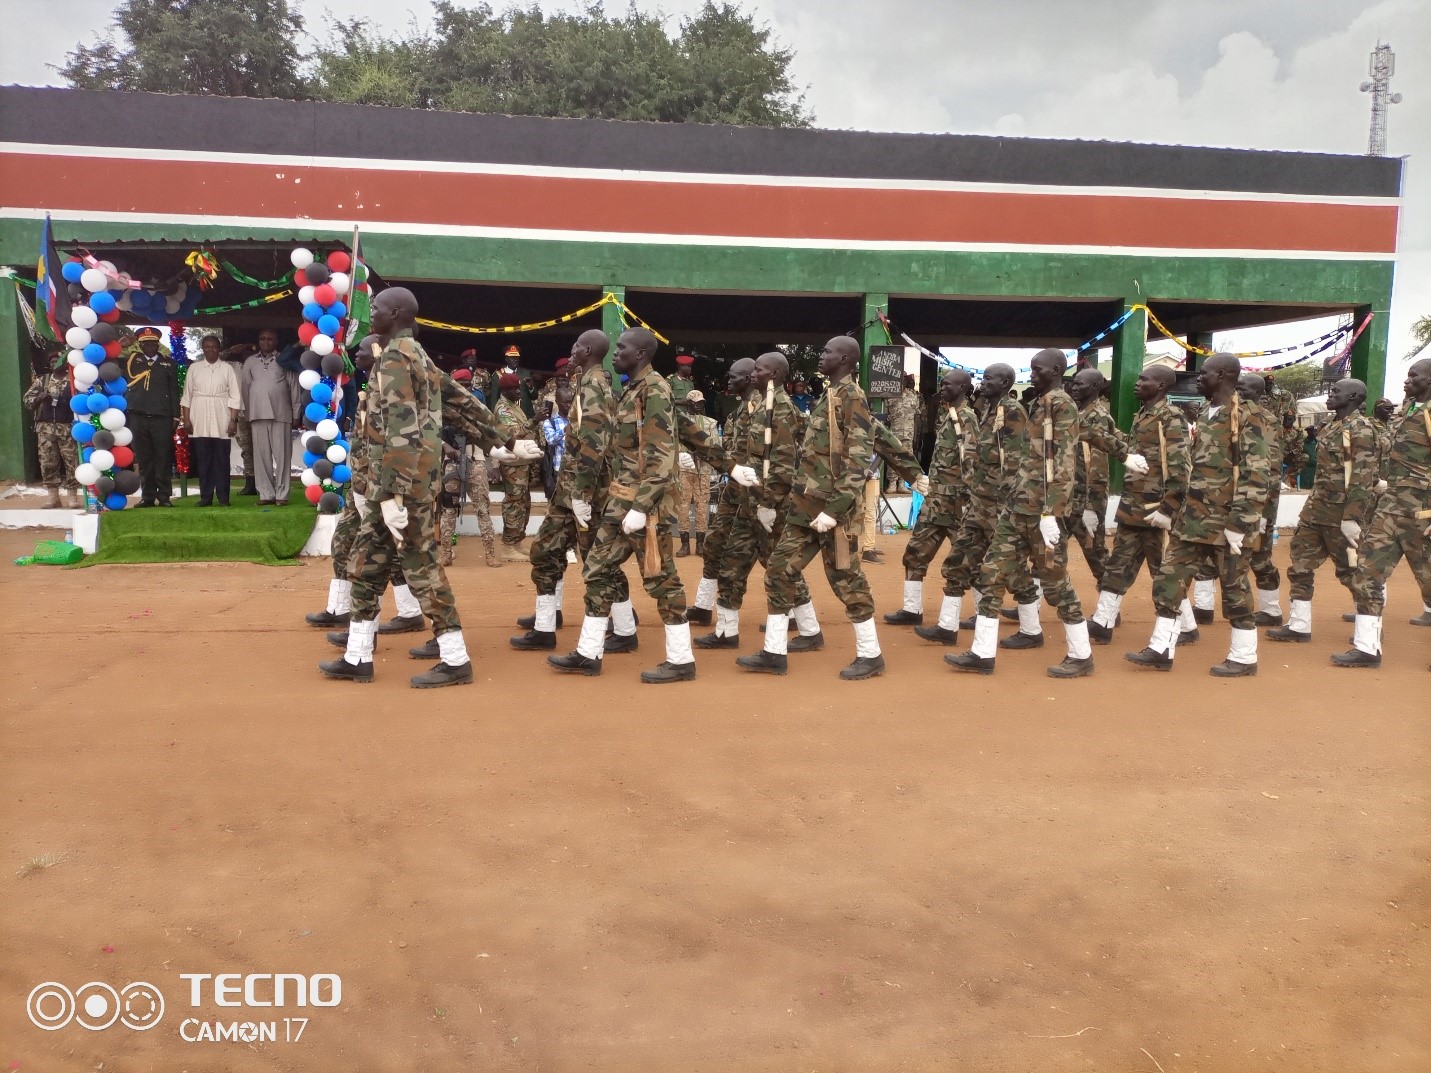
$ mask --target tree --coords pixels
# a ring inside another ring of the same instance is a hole
[[[1291,393],[1294,398],[1299,399],[1319,394],[1323,391],[1322,380],[1322,362],[1317,360],[1289,366],[1273,371],[1276,384]]]
[[[1407,357],[1412,358],[1431,345],[1431,314],[1423,316],[1413,323],[1411,330],[1413,341],[1413,346]]]
[[[300,98],[306,95],[297,40],[304,24],[300,16],[291,10],[288,0],[121,0],[110,35],[91,46],[80,45],[68,54],[60,72],[74,87],[86,89],[127,90],[231,96]]]

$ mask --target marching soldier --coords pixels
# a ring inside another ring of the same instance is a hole
[[[1336,417],[1321,429],[1314,486],[1304,505],[1291,541],[1288,577],[1290,584],[1290,618],[1287,626],[1268,630],[1268,640],[1287,642],[1311,641],[1311,611],[1316,569],[1330,557],[1334,564],[1337,579],[1355,595],[1355,570],[1351,562],[1349,538],[1355,539],[1370,520],[1379,470],[1377,434],[1372,421],[1363,411],[1367,393],[1364,382],[1346,378],[1333,384],[1326,402]]]
[[[495,530],[492,524],[487,454],[480,446],[467,440],[457,429],[445,424],[443,432],[444,444],[444,464],[439,522],[440,561],[445,568],[455,562],[455,533],[466,504],[472,504],[485,552],[485,564],[490,568],[500,568],[505,562],[498,553]],[[460,368],[451,373],[453,382],[465,389],[470,388],[472,381],[470,369]]]
[[[1247,564],[1255,579],[1257,608],[1254,623],[1258,626],[1279,626],[1283,621],[1280,605],[1280,573],[1273,561],[1273,548],[1281,486],[1281,477],[1285,446],[1291,435],[1278,401],[1267,394],[1269,378],[1254,372],[1246,372],[1239,377],[1237,390],[1249,411],[1257,414],[1265,425],[1268,442],[1269,462],[1273,477],[1257,532],[1249,538]]]
[[[685,557],[690,556],[690,539],[694,532],[696,554],[702,554],[709,517],[710,489],[712,473],[709,465],[696,459],[690,452],[683,451],[678,454],[679,469],[674,498],[681,543],[676,556]],[[683,409],[687,417],[709,437],[715,437],[717,432],[716,422],[704,413],[704,394],[698,390],[690,390],[683,398],[676,400],[676,405]]]
[[[531,511],[530,462],[512,461],[502,463],[501,472],[506,488],[502,509],[504,560],[514,562],[525,562],[529,557],[521,551]],[[522,406],[522,381],[515,372],[502,372],[499,377],[500,397],[493,409],[499,419],[520,439],[539,440],[536,426]]]
[[[710,625],[719,594],[721,568],[730,529],[737,514],[749,501],[751,494],[735,482],[726,482],[717,499],[716,516],[709,529],[703,548],[702,574],[692,606],[688,611],[688,622],[699,625]],[[756,363],[753,359],[741,358],[732,363],[727,374],[727,393],[738,400],[728,421],[724,440],[731,455],[740,464],[750,464],[750,440],[757,401],[754,397],[754,372]],[[693,642],[699,647],[724,647],[707,643],[710,634]]]
[[[1150,578],[1156,579],[1169,533],[1186,494],[1190,465],[1186,420],[1167,402],[1167,394],[1177,380],[1172,369],[1156,365],[1143,368],[1133,390],[1142,404],[1127,437],[1115,428],[1093,432],[1104,451],[1125,461],[1125,477],[1116,518],[1117,532],[1101,581],[1097,608],[1089,622],[1090,639],[1101,646],[1111,642],[1124,596],[1136,578],[1141,564],[1146,563]],[[1191,605],[1185,599],[1180,606],[1180,644],[1196,641],[1196,622],[1191,620]]]
[[[1222,586],[1223,613],[1232,626],[1228,659],[1209,670],[1216,677],[1252,676],[1257,673],[1257,636],[1252,598],[1243,553],[1244,543],[1257,532],[1273,472],[1266,426],[1258,415],[1249,413],[1237,390],[1240,362],[1231,354],[1219,353],[1207,358],[1197,376],[1198,388],[1209,404],[1199,417],[1193,438],[1187,495],[1172,525],[1168,547],[1152,589],[1157,618],[1148,647],[1124,657],[1137,665],[1161,671],[1171,670],[1180,632],[1179,611],[1193,577],[1204,567],[1215,569]]]
[[[1060,386],[1067,357],[1058,349],[1045,349],[1034,356],[1031,363],[1031,391],[1012,497],[998,522],[979,573],[980,600],[972,650],[944,657],[959,671],[992,674],[997,648],[1031,648],[1043,646],[1042,631],[1037,619],[1037,604],[1019,604],[1020,633],[997,643],[999,605],[1010,579],[1025,562],[1030,564],[1044,595],[1057,609],[1066,631],[1067,651],[1064,661],[1046,671],[1051,677],[1070,678],[1091,675],[1093,663],[1087,628],[1078,599],[1067,577],[1067,533],[1064,520],[1071,505],[1079,422],[1077,406]]]
[[[1359,557],[1354,579],[1357,606],[1352,649],[1332,657],[1333,664],[1344,667],[1380,667],[1384,583],[1403,555],[1419,585],[1424,606],[1431,607],[1431,359],[1420,359],[1411,365],[1405,383],[1405,399],[1401,411],[1394,416],[1389,428],[1391,441],[1386,464],[1387,488],[1378,501],[1376,509],[1364,536],[1355,522],[1342,530]]]
[[[1106,523],[1110,478],[1107,451],[1101,445],[1117,429],[1103,395],[1108,381],[1095,366],[1078,370],[1070,383],[1069,393],[1079,408],[1079,440],[1075,456],[1075,477],[1073,499],[1068,517],[1070,539],[1080,548],[1096,584],[1101,584],[1107,560]]]

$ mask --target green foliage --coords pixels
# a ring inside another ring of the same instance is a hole
[[[302,18],[291,10],[288,0],[122,0],[115,14],[112,33],[90,46],[80,45],[68,55],[59,72],[77,88],[298,99],[305,96],[297,38],[303,27]]]
[[[1431,344],[1431,314],[1423,316],[1413,323],[1411,330],[1413,345],[1408,357],[1415,355]]]
[[[1291,393],[1294,398],[1300,399],[1322,393],[1322,362],[1318,359],[1313,359],[1300,364],[1273,371],[1276,384]]]

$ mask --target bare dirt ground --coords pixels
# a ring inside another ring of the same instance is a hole
[[[1431,1068],[1427,790],[1431,631],[1407,625],[1419,602],[1404,568],[1393,577],[1382,671],[1335,671],[1327,655],[1345,647],[1347,597],[1325,573],[1310,646],[1263,646],[1260,677],[1221,683],[1205,672],[1225,655],[1226,623],[1208,626],[1171,675],[1140,673],[1120,657],[1145,643],[1152,618],[1145,578],[1125,605],[1125,624],[1092,679],[1057,684],[1042,669],[1062,657],[1061,629],[1045,610],[1046,649],[1004,654],[994,678],[958,676],[909,631],[880,627],[890,671],[873,683],[838,682],[853,640],[822,578],[811,578],[830,645],[778,680],[742,674],[729,653],[703,654],[694,686],[641,687],[636,672],[662,659],[660,622],[643,594],[640,653],[609,657],[601,679],[566,679],[506,645],[514,616],[532,609],[524,568],[483,569],[479,542],[466,540],[453,576],[479,678],[471,688],[409,690],[408,636],[380,641],[378,682],[366,687],[323,680],[313,666],[335,651],[301,621],[326,595],[327,561],[284,569],[235,564],[71,570],[3,567],[3,682],[0,1067],[24,1071],[801,1070],[1415,1071]],[[156,983],[168,1008],[155,1030],[38,1030],[25,1017],[25,996],[40,982]],[[180,973],[338,973],[343,989],[338,1008],[223,1008],[207,990],[196,1009]],[[276,1042],[184,1042],[182,1030],[276,1020]],[[870,570],[881,613],[898,606],[902,538],[883,538],[888,563]],[[580,586],[572,573],[562,646],[574,646]],[[759,646],[760,599],[744,609],[745,651]],[[35,531],[0,534],[7,560],[31,548]],[[285,1042],[283,1017],[308,1016],[302,1039]],[[1080,563],[1074,577],[1086,600],[1093,588]],[[700,561],[679,560],[691,585]]]

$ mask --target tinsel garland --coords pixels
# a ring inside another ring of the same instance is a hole
[[[188,433],[182,424],[177,426],[173,437],[174,447],[174,458],[175,470],[180,474],[186,476],[190,474],[190,445]]]
[[[170,349],[171,355],[177,367],[177,376],[178,388],[181,395],[183,391],[190,359],[187,353],[187,346],[184,321],[174,320],[168,323]]]

